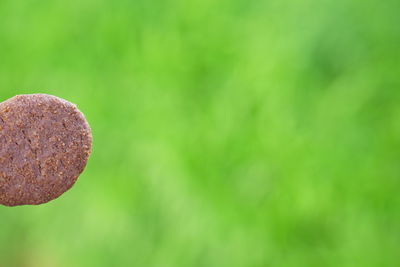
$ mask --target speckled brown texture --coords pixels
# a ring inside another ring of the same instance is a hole
[[[75,182],[84,169],[91,151],[92,138],[90,128],[82,113],[72,104],[58,97],[42,94],[20,95],[0,103],[0,203],[7,206],[28,205],[36,205],[44,203],[56,198],[72,187]]]

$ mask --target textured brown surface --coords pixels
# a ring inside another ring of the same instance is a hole
[[[45,203],[58,197],[72,187],[78,177],[84,169],[91,151],[92,136],[90,128],[82,113],[71,103],[53,96],[41,94],[33,95],[20,95],[0,103],[0,204],[9,206],[24,205],[35,205]]]

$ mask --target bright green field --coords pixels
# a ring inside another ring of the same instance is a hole
[[[86,170],[72,189],[57,200],[44,205],[10,208],[0,207],[0,267],[201,267],[307,267],[400,266],[400,2],[396,0],[375,1],[355,0],[294,0],[290,1],[228,0],[0,0],[0,102],[16,94],[49,93],[76,103],[85,114],[93,129],[94,149]]]

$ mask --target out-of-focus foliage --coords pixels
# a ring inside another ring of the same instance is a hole
[[[74,188],[56,201],[37,207],[0,208],[0,266],[33,267],[168,266],[243,267],[280,266],[399,266],[400,222],[400,6],[399,0],[377,1],[345,0],[332,1],[302,0],[283,1],[273,0],[168,0],[68,0],[1,0],[0,7],[0,97],[4,100],[17,94],[48,93],[73,101],[86,115],[93,129],[94,149],[89,164]]]

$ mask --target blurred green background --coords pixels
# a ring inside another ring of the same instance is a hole
[[[177,266],[233,267],[290,266],[400,266],[400,151],[400,1],[322,0],[263,1],[259,0],[114,0],[24,0],[1,0],[0,5],[0,98],[4,100],[17,94],[46,93],[59,96],[77,104],[87,117],[93,130],[94,148],[87,168],[73,189],[57,200],[45,205],[33,207],[0,208],[0,267]]]

